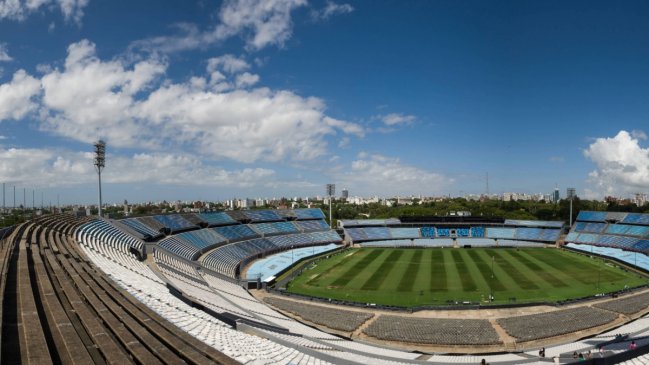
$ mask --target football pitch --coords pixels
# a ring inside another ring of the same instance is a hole
[[[318,297],[365,303],[406,307],[429,305],[442,305],[466,302],[475,302],[487,303],[491,292],[496,304],[557,301],[610,292],[646,284],[648,279],[633,272],[625,271],[612,262],[553,248],[439,248],[417,249],[391,248],[361,248],[348,250],[310,265],[287,286],[289,292]]]

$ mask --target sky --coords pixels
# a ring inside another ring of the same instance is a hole
[[[222,200],[236,197],[263,198],[324,195],[327,182],[349,190],[351,196],[450,195],[479,194],[489,192],[545,193],[574,186],[579,196],[592,199],[649,192],[649,2],[547,1],[434,1],[252,0],[200,1],[178,0],[0,0],[0,182],[5,183],[7,207],[13,205],[13,186],[21,203],[23,188],[29,202],[93,203],[96,199],[97,175],[92,163],[93,141],[107,141],[106,167],[102,173],[104,202],[177,200]]]

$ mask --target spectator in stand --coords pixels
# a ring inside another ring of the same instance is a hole
[[[634,342],[636,341],[632,341],[629,346],[629,349],[632,350],[636,349],[637,347],[636,343]]]

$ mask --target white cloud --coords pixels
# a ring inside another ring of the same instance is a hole
[[[338,4],[331,1],[327,1],[326,6],[319,10],[315,10],[311,12],[312,18],[319,20],[328,20],[331,16],[350,13],[355,9],[349,4]]]
[[[363,136],[363,129],[357,124],[335,119],[325,115],[325,103],[316,97],[302,97],[290,91],[250,87],[258,81],[258,76],[247,73],[226,76],[217,70],[217,66],[235,72],[245,68],[239,62],[213,62],[209,69],[213,71],[209,78],[195,77],[183,83],[174,83],[164,80],[165,65],[155,59],[148,59],[131,66],[120,60],[103,61],[97,58],[94,43],[82,41],[69,46],[64,70],[54,69],[42,76],[43,97],[40,112],[41,129],[86,143],[102,138],[113,146],[157,150],[163,147],[189,150],[203,157],[220,159],[225,158],[243,162],[292,160],[297,161],[312,160],[328,153],[328,135],[335,139],[337,134]]]
[[[59,8],[66,21],[74,21],[79,25],[84,14],[84,9],[88,4],[89,0],[0,0],[0,19],[8,19],[21,21],[31,14],[42,8],[49,9],[51,4]]]
[[[401,124],[408,124],[414,122],[417,118],[413,115],[406,115],[398,113],[392,113],[380,117],[381,121],[388,126],[393,126]]]
[[[334,176],[337,182],[352,189],[360,194],[370,195],[377,194],[386,195],[425,194],[444,193],[453,180],[441,174],[404,164],[397,158],[388,157],[377,154],[369,154],[361,152],[356,160],[352,162],[350,167],[342,169]]]
[[[94,170],[92,164],[92,153],[75,153],[45,149],[23,148],[5,148],[0,145],[0,179],[9,183],[45,186],[57,186],[74,185],[93,181]]]
[[[636,139],[642,140],[646,140],[647,138],[647,136],[645,132],[640,130],[635,130],[631,131],[631,136]]]
[[[11,61],[14,59],[13,58],[9,56],[6,43],[0,43],[0,62],[6,62]]]
[[[348,129],[346,121],[334,126],[329,124],[324,113],[324,103],[318,98],[304,98],[289,91],[273,91],[267,88],[261,88],[250,90],[236,90],[225,93],[203,90],[190,89],[187,85],[175,84],[163,87],[150,94],[146,101],[142,102],[139,116],[165,128],[161,132],[165,135],[174,136],[177,140],[193,143],[198,152],[217,158],[227,158],[248,163],[260,160],[269,161],[277,161],[287,158],[295,160],[310,160],[325,154],[327,144],[324,137],[344,128]]]
[[[226,54],[226,55],[218,57],[211,58],[208,60],[207,69],[210,73],[214,72],[218,70],[224,71],[231,74],[238,73],[242,71],[248,70],[251,66],[242,58],[238,58],[230,54]]]
[[[622,130],[613,138],[598,138],[583,151],[584,155],[596,165],[596,169],[589,173],[589,180],[594,186],[591,190],[598,192],[600,198],[604,195],[616,195],[640,191],[644,193],[649,185],[649,148],[642,148],[639,142],[644,133],[632,133]]]
[[[128,157],[120,157],[112,159],[110,169],[106,168],[106,182],[111,183],[133,183],[142,182],[158,184],[172,184],[186,186],[210,186],[233,187],[247,187],[261,184],[274,176],[274,170],[262,168],[248,168],[230,171],[220,168],[206,165],[194,156],[158,153],[154,154],[141,153]]]
[[[249,73],[248,72],[244,72],[244,73],[236,76],[236,80],[235,84],[237,88],[244,88],[249,87],[257,83],[260,79],[258,75]]]
[[[37,106],[34,99],[40,93],[40,82],[36,79],[28,75],[24,70],[20,70],[13,74],[13,77],[10,83],[0,84],[0,121],[8,119],[12,119],[17,120],[21,119],[34,110]]]
[[[175,26],[181,33],[177,35],[155,37],[133,42],[132,47],[150,51],[167,53],[207,47],[235,36],[242,36],[246,41],[246,47],[250,50],[259,50],[271,45],[282,47],[292,34],[292,27],[291,12],[297,8],[306,5],[306,0],[226,0],[222,5],[218,15],[218,23],[213,28],[206,30],[200,30],[196,25],[184,23]]]
[[[107,156],[107,166],[102,175],[104,183],[141,183],[166,185],[171,184],[190,186],[247,187],[262,185],[275,180],[275,171],[263,168],[248,168],[236,170],[228,170],[218,167],[206,165],[195,156],[161,153],[148,154],[142,153],[129,156]],[[89,152],[75,152],[46,149],[30,149],[4,148],[0,146],[0,180],[10,183],[46,186],[67,186],[93,183],[96,179],[96,173],[92,164],[93,154]]]
[[[69,46],[64,71],[54,70],[42,76],[43,97],[42,128],[64,136],[85,142],[90,142],[99,138],[105,138],[109,143],[121,147],[134,146],[140,144],[149,145],[154,142],[154,131],[136,120],[133,115],[134,95],[145,90],[167,68],[161,62],[151,59],[137,63],[129,68],[123,62],[118,60],[103,62],[96,57],[94,44],[84,40]]]
[[[253,33],[247,39],[248,48],[258,50],[270,45],[283,46],[284,42],[290,38],[292,31],[291,11],[306,4],[306,0],[226,0],[221,9],[219,15],[220,24],[215,28],[215,33],[218,38],[224,39],[237,34],[246,33]]]

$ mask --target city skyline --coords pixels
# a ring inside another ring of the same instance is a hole
[[[106,167],[102,175],[105,202],[176,200],[224,200],[234,197],[309,196],[324,195],[324,185],[331,182],[357,196],[459,195],[486,193],[487,177],[490,193],[550,193],[558,184],[564,197],[566,187],[576,187],[578,196],[596,200],[608,195],[626,197],[649,192],[649,146],[646,133],[649,74],[647,70],[649,27],[643,16],[649,9],[645,2],[504,2],[497,5],[480,2],[383,2],[280,0],[275,1],[169,2],[104,3],[91,0],[0,3],[0,181],[12,186],[43,193],[45,202],[96,204],[96,175],[92,163],[92,143],[101,138],[107,141]]]

